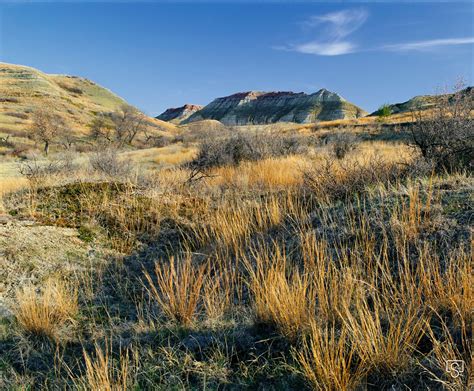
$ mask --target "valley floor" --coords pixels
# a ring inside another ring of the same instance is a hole
[[[321,142],[311,132],[277,144],[292,145],[281,154],[262,152],[258,159],[244,159],[197,171],[189,164],[203,149],[197,142],[176,142],[167,147],[121,152],[112,171],[92,169],[88,154],[75,155],[76,164],[47,173],[35,182],[18,174],[18,161],[9,161],[0,166],[1,205],[0,214],[0,389],[168,390],[172,389],[351,390],[460,390],[472,385],[472,310],[474,302],[471,242],[473,223],[472,198],[474,182],[469,171],[436,174],[426,171],[408,146],[399,140],[370,141],[362,136],[340,155],[336,147],[338,137]],[[447,360],[465,363],[459,377]],[[54,156],[41,162],[44,167],[54,160]]]

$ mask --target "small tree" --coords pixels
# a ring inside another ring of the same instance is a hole
[[[99,113],[91,122],[89,125],[90,133],[91,137],[95,140],[104,140],[110,143],[114,141],[113,123],[111,121],[104,113]]]
[[[120,110],[112,113],[111,118],[115,134],[115,139],[119,148],[126,144],[131,144],[137,135],[145,131],[146,127],[146,118],[140,111],[133,107],[128,105],[123,105]]]
[[[43,143],[44,147],[43,148],[45,155],[48,155],[50,145],[60,133],[66,131],[66,127],[64,122],[62,118],[58,115],[50,112],[44,109],[38,109],[32,114],[31,137],[37,141]]]
[[[392,114],[392,110],[390,105],[388,104],[384,104],[378,109],[377,113],[379,118],[383,119],[388,117]]]
[[[438,102],[432,110],[418,110],[413,113],[414,122],[411,128],[412,143],[420,152],[423,158],[437,171],[452,170],[466,168],[470,169],[474,158],[474,122],[471,116],[471,112],[474,107],[474,92],[472,88],[464,89],[463,81],[455,85],[453,94],[443,94],[438,96]]]

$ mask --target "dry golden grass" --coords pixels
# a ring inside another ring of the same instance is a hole
[[[195,267],[193,265],[191,255],[188,254],[182,259],[171,257],[168,263],[164,264],[155,263],[155,273],[156,283],[152,276],[146,272],[145,277],[148,283],[149,289],[151,296],[156,302],[168,319],[184,325],[190,325],[196,318],[203,285],[206,278],[207,268],[206,264]]]
[[[474,381],[474,359],[472,337],[472,321],[462,325],[461,332],[461,344],[455,340],[446,322],[437,314],[441,324],[441,333],[433,327],[427,325],[428,335],[433,345],[433,350],[430,359],[431,363],[434,368],[429,368],[423,362],[419,365],[430,374],[433,380],[443,387],[443,389],[451,390],[455,391],[460,390],[471,389]],[[457,374],[446,372],[448,363],[455,361],[455,368],[461,371]],[[462,361],[464,364],[463,370],[458,366]]]
[[[232,307],[233,296],[236,289],[238,289],[238,281],[236,281],[236,271],[229,267],[225,267],[225,263],[218,266],[214,266],[212,272],[208,274],[203,286],[202,295],[201,295],[207,320],[214,321],[220,321]],[[216,259],[218,265],[220,259]]]
[[[150,148],[131,151],[123,153],[122,156],[126,157],[138,165],[145,168],[156,168],[156,165],[165,166],[177,166],[193,159],[197,151],[196,147],[187,147],[180,144],[173,144],[159,148]]]
[[[453,320],[457,323],[470,322],[474,321],[472,309],[474,308],[474,275],[472,259],[472,254],[467,253],[463,250],[459,250],[451,256],[444,271],[438,256],[430,251],[428,246],[421,254],[418,267],[416,271],[416,279],[425,301],[430,307],[441,313],[449,310],[453,316]]]
[[[95,344],[95,352],[94,356],[90,355],[85,351],[83,353],[85,364],[85,374],[79,378],[72,376],[73,384],[79,389],[95,391],[125,391],[130,390],[133,385],[130,378],[129,357],[128,351],[120,353],[119,362],[115,363],[108,348],[103,349]]]
[[[288,193],[282,196],[278,195],[272,195],[262,198],[246,198],[238,195],[234,198],[226,199],[214,209],[207,207],[206,225],[197,227],[192,227],[193,231],[190,240],[195,245],[203,245],[213,243],[238,255],[249,241],[252,235],[259,232],[264,232],[282,223],[284,218],[289,218],[297,220],[303,216],[305,212],[296,194]]]
[[[285,253],[275,245],[271,250],[271,256],[268,250],[260,250],[255,256],[254,262],[247,261],[247,267],[249,274],[248,284],[253,297],[253,309],[257,322],[273,325],[285,336],[294,341],[309,327],[311,320],[315,317],[316,294],[311,276],[307,274],[301,274],[293,265],[289,265]],[[255,267],[251,264],[255,262]]]
[[[303,171],[309,164],[307,160],[300,156],[291,156],[280,158],[271,158],[255,162],[245,162],[236,167],[223,167],[215,170],[210,174],[216,176],[208,181],[210,186],[219,186],[229,188],[236,190],[257,189],[265,189],[269,190],[282,189],[291,189],[302,183],[303,177]]]
[[[354,348],[350,342],[349,334],[345,328],[339,332],[333,324],[322,326],[312,321],[311,330],[308,337],[304,339],[300,350],[294,350],[293,354],[300,367],[300,371],[312,387],[316,390],[339,391],[347,391],[354,390],[362,380],[365,373],[365,369],[358,358]]]
[[[181,146],[180,148],[166,147],[160,149],[155,156],[154,162],[158,164],[165,164],[172,165],[176,166],[192,160],[196,154],[197,151],[196,148],[190,147],[185,147]]]
[[[329,151],[316,149],[313,156],[293,156],[243,163],[237,167],[224,167],[213,170],[215,176],[190,185],[186,183],[190,171],[179,167],[162,169],[150,176],[150,185],[145,188],[135,184],[112,184],[108,187],[93,187],[83,183],[79,209],[88,220],[101,222],[117,250],[129,253],[137,249],[143,237],[151,242],[169,229],[179,237],[160,254],[160,261],[142,280],[147,292],[139,292],[157,306],[161,315],[157,323],[153,311],[146,311],[148,301],[137,295],[142,328],[165,324],[168,331],[183,326],[213,334],[220,343],[219,363],[210,365],[202,357],[196,362],[191,351],[181,355],[175,346],[152,348],[158,352],[169,348],[173,376],[181,381],[190,373],[224,372],[220,382],[239,382],[250,378],[246,362],[231,363],[234,346],[228,346],[227,331],[220,328],[224,324],[245,334],[251,321],[268,325],[288,343],[301,375],[312,388],[324,390],[354,390],[373,380],[382,390],[387,380],[402,383],[428,374],[446,386],[450,378],[441,376],[445,359],[463,359],[468,365],[472,359],[469,337],[472,314],[474,285],[471,255],[468,250],[452,246],[445,254],[432,238],[443,218],[443,197],[450,196],[440,185],[446,177],[419,178],[415,181],[408,180],[392,168],[402,161],[409,161],[411,153],[403,147],[381,143],[362,143],[356,151],[333,163],[323,177],[315,177],[317,192],[304,188],[302,172],[310,165],[321,173]],[[106,349],[84,356],[87,371],[80,379],[83,388],[108,390],[130,388],[130,368],[120,362],[114,362]],[[284,368],[263,353],[257,364],[256,379]],[[421,338],[431,340],[434,348],[429,352],[420,352]],[[331,198],[338,185],[348,190],[343,197]],[[136,157],[145,161],[156,158],[153,150]],[[449,320],[442,329],[431,322],[439,312],[440,323]],[[471,178],[459,176],[452,182],[471,184]],[[461,390],[468,383],[464,376],[455,384]],[[142,372],[145,385],[149,381]],[[351,187],[357,179],[358,188]],[[363,168],[362,174],[353,167]]]
[[[0,214],[5,208],[3,202],[3,197],[10,193],[22,190],[28,188],[28,181],[24,178],[0,178]]]
[[[0,198],[5,195],[19,190],[27,188],[28,184],[26,178],[16,177],[18,178],[0,178]]]
[[[371,304],[363,299],[357,300],[353,309],[347,307],[341,317],[359,356],[363,361],[368,369],[375,369],[381,372],[390,373],[401,373],[412,364],[411,356],[424,332],[426,318],[419,308],[413,306],[399,307],[395,304],[388,306],[383,304],[381,299],[375,296]]]
[[[59,332],[64,325],[73,322],[78,313],[78,292],[76,287],[67,286],[65,282],[49,280],[41,290],[40,292],[32,285],[24,287],[18,291],[16,296],[17,306],[14,313],[17,321],[23,330],[29,333],[37,335],[46,336],[52,339],[56,340]]]

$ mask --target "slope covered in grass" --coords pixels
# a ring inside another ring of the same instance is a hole
[[[53,112],[58,114],[62,117],[73,132],[80,134],[87,131],[87,126],[97,113],[106,112],[111,112],[118,109],[127,102],[109,90],[87,79],[73,76],[47,74],[30,67],[4,63],[0,63],[0,133],[17,133],[26,131],[33,111],[41,107],[46,107]],[[156,119],[150,118],[150,123],[160,127],[164,130],[171,130],[175,126]]]

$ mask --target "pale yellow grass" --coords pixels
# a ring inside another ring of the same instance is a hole
[[[28,185],[28,181],[24,178],[0,178],[0,197],[1,197],[9,193],[17,191],[26,188]]]
[[[413,148],[403,143],[391,143],[380,141],[374,141],[361,143],[355,151],[354,154],[359,160],[366,160],[375,157],[379,157],[385,161],[390,162],[407,162],[413,158],[414,152]]]
[[[95,391],[125,391],[133,388],[133,380],[131,374],[129,351],[121,352],[118,360],[114,360],[111,350],[108,346],[104,349],[95,344],[95,355],[89,354],[84,350],[83,353],[85,364],[85,372],[83,376],[79,378],[75,377],[70,370],[73,382],[77,389],[81,389]]]
[[[179,165],[193,159],[197,152],[197,149],[194,147],[190,147],[178,146],[180,147],[173,146],[162,148],[158,151],[154,161],[159,164],[175,165]]]
[[[28,181],[24,178],[0,178],[0,213],[2,213],[5,209],[3,201],[3,197],[8,194],[21,190],[28,187]]]
[[[284,188],[291,188],[301,184],[303,180],[303,172],[305,167],[309,164],[307,159],[302,156],[291,156],[279,158],[271,158],[255,162],[245,162],[236,167],[230,166],[222,167],[217,169],[212,172],[213,177],[207,182],[212,186],[216,186],[227,187],[236,189],[257,188],[269,189]]]
[[[293,265],[289,265],[285,252],[280,248],[276,246],[270,252],[265,250],[255,254],[255,262],[245,261],[249,274],[249,286],[253,296],[254,312],[257,322],[274,325],[284,335],[293,341],[310,326],[311,319],[315,316],[316,296],[315,286],[309,274],[301,274]]]
[[[203,285],[207,275],[208,270],[204,264],[197,267],[193,266],[191,255],[189,253],[184,259],[176,259],[172,256],[168,262],[163,264],[159,263],[155,263],[155,270],[156,284],[148,272],[144,273],[148,283],[150,295],[157,303],[160,309],[167,318],[180,324],[189,325],[194,321],[197,315],[199,301]]]
[[[122,154],[123,157],[132,161],[145,168],[154,168],[158,165],[163,166],[176,166],[193,159],[197,151],[196,147],[186,147],[181,144],[173,144],[171,145],[159,148],[151,148],[131,151]]]

